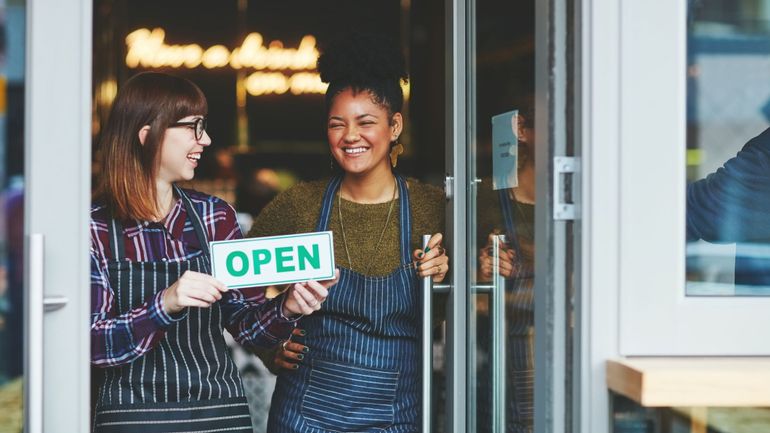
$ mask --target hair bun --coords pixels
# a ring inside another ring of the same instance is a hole
[[[373,82],[392,81],[399,82],[408,79],[404,58],[400,50],[400,45],[387,36],[377,34],[354,32],[331,42],[318,59],[318,68],[322,81],[326,83],[345,83],[355,85],[365,85]]]

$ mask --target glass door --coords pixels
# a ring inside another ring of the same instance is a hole
[[[561,2],[507,2],[500,0],[472,0],[456,5],[456,16],[464,17],[453,23],[454,60],[448,67],[454,71],[453,146],[447,165],[453,181],[452,219],[455,251],[454,263],[462,269],[455,269],[450,338],[455,372],[453,388],[468,397],[454,404],[455,411],[462,405],[462,416],[453,415],[453,431],[484,432],[573,432],[574,392],[572,371],[580,371],[573,342],[576,266],[574,251],[579,246],[575,221],[578,160],[574,139],[573,91],[574,77],[572,7]],[[456,370],[462,370],[466,376],[459,377]]]
[[[535,323],[535,231],[536,185],[535,148],[543,143],[535,135],[535,1],[514,3],[495,0],[477,0],[471,14],[473,18],[469,26],[468,139],[467,169],[469,184],[467,224],[468,254],[468,371],[469,403],[468,430],[475,432],[530,432],[534,427]]]

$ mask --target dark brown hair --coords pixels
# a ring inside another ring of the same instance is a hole
[[[170,125],[187,116],[207,114],[207,102],[201,90],[189,80],[159,72],[146,72],[135,75],[123,84],[114,102],[107,122],[102,132],[99,144],[101,151],[101,172],[95,196],[109,207],[114,217],[121,219],[152,220],[159,218],[157,206],[156,178],[160,162],[161,147],[166,130]],[[145,125],[150,127],[144,143],[139,141],[139,132]]]
[[[374,103],[386,109],[390,118],[395,113],[402,111],[404,98],[400,83],[408,80],[404,57],[397,42],[386,35],[367,32],[350,32],[332,41],[319,57],[317,67],[323,82],[329,83],[325,96],[327,112],[331,106],[334,98],[348,87],[356,94],[360,92],[369,92]]]

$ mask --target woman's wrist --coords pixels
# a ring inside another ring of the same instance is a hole
[[[279,310],[281,318],[287,321],[295,321],[302,317],[302,314],[293,312],[286,307],[287,299],[290,292],[287,288],[281,295]]]
[[[161,298],[161,305],[165,313],[169,315],[173,315],[179,313],[182,309],[173,301],[173,297],[171,295],[171,290],[172,289],[168,288],[163,291]]]

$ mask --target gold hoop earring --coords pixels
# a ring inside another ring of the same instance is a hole
[[[391,147],[390,154],[390,158],[391,164],[393,168],[396,168],[397,164],[398,156],[402,154],[404,152],[404,148],[403,144],[399,143],[397,143]]]

